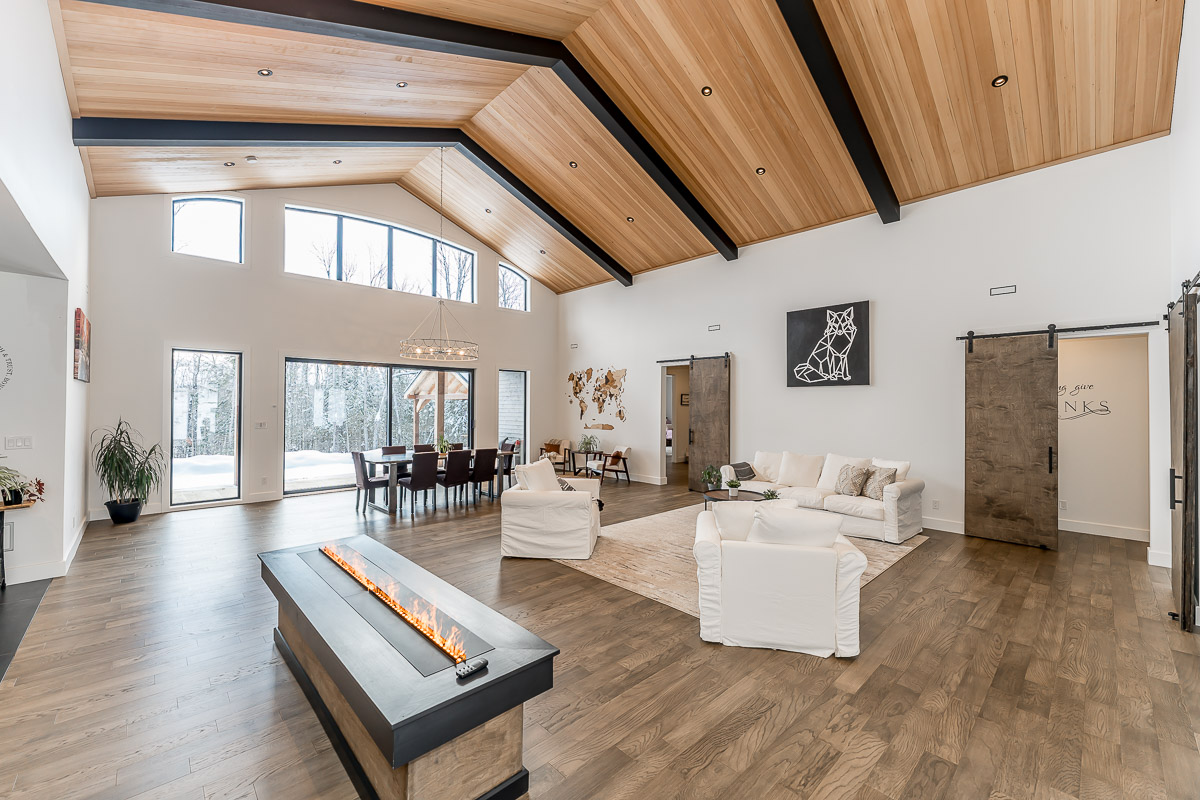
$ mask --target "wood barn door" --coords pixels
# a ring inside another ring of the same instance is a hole
[[[705,487],[700,475],[707,465],[719,466],[730,464],[730,355],[692,359],[690,363],[690,411],[688,484],[691,491],[703,491]]]
[[[1197,296],[1188,292],[1168,313],[1169,347],[1171,450],[1170,490],[1172,531],[1172,565],[1171,574],[1173,594],[1181,628],[1189,632],[1195,626],[1197,546],[1197,328]]]
[[[1058,382],[1058,348],[1049,334],[972,340],[966,355],[966,405],[965,534],[974,536],[1053,549],[1058,547],[1058,479],[1057,470],[1058,430],[1057,390]]]

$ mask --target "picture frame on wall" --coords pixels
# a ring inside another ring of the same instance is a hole
[[[90,322],[81,308],[76,308],[74,324],[74,362],[73,377],[81,382],[90,383]]]
[[[787,312],[786,325],[787,387],[870,385],[870,305],[868,300]]]
[[[680,403],[682,406],[686,406],[690,405],[690,393],[681,393],[680,398]]]

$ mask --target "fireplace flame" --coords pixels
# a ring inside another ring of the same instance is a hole
[[[444,631],[436,612],[436,605],[415,597],[408,608],[388,588],[379,586],[369,579],[363,569],[344,558],[330,546],[324,546],[321,551],[371,593],[432,642],[458,664],[466,659],[464,634],[457,626],[451,625]]]

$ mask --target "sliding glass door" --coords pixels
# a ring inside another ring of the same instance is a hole
[[[472,446],[473,414],[473,372],[438,368],[289,359],[285,360],[284,493],[291,493],[351,487],[356,483],[350,453],[374,449],[386,445],[437,444],[443,435],[448,442]]]
[[[170,482],[171,506],[236,499],[240,498],[240,457],[242,354],[230,352],[174,349],[172,353],[172,404]]]

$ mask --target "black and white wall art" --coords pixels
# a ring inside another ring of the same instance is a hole
[[[856,302],[787,312],[787,387],[851,385],[870,385],[869,301]]]

